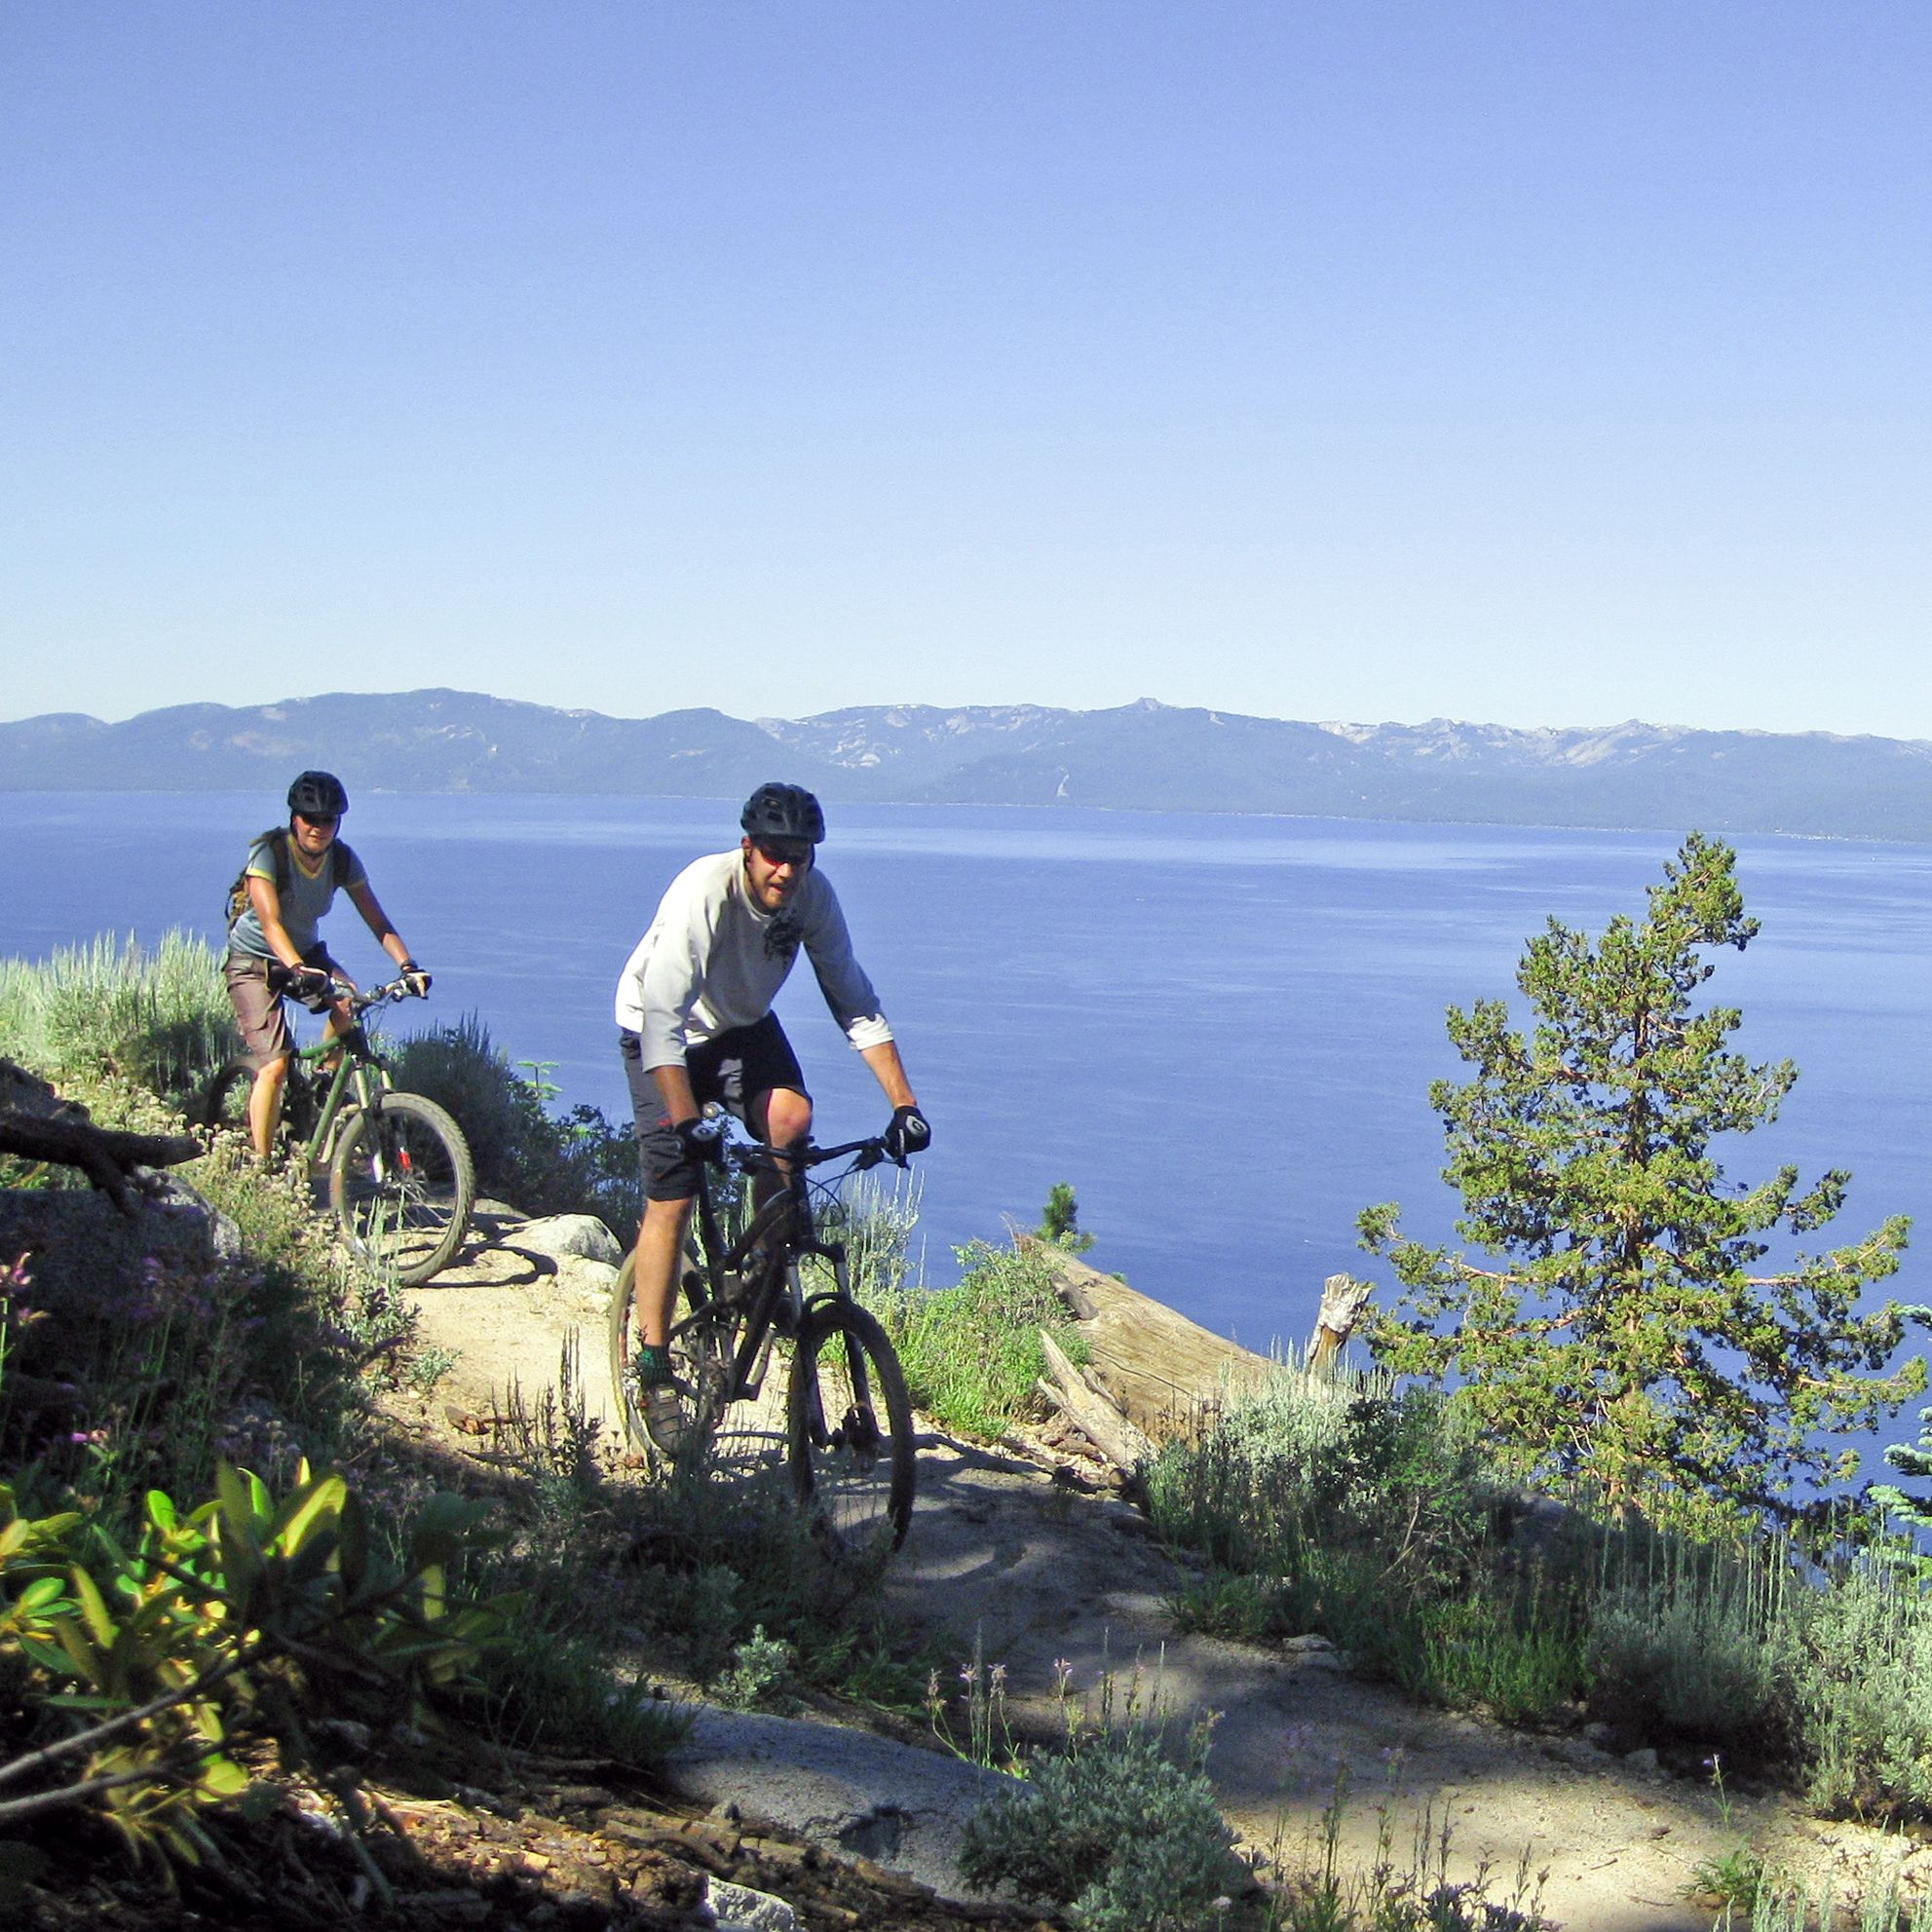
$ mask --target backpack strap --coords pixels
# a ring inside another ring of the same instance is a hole
[[[287,845],[288,833],[286,826],[274,826],[249,841],[250,853],[256,847],[266,845],[270,852],[278,896],[287,890],[290,877],[290,863]],[[227,906],[227,925],[230,931],[249,906],[247,860],[231,887]]]

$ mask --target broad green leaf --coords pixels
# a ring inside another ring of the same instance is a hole
[[[70,1572],[76,1602],[89,1631],[96,1642],[103,1647],[112,1644],[119,1628],[110,1613],[93,1577],[84,1570],[76,1566]]]
[[[320,1521],[332,1522],[339,1514],[348,1492],[346,1481],[339,1473],[331,1473],[295,1492],[284,1506],[270,1539],[275,1546],[291,1553],[301,1548],[304,1539]]]

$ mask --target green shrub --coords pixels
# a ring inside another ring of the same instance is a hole
[[[602,1218],[623,1243],[633,1238],[641,1211],[641,1187],[635,1144],[627,1128],[615,1127],[597,1109],[581,1105],[560,1118],[548,1113],[540,1087],[519,1076],[493,1042],[483,1022],[473,1012],[455,1022],[400,1041],[387,1052],[397,1086],[430,1098],[455,1117],[470,1146],[482,1189],[531,1215],[583,1211]]]
[[[1350,1382],[1284,1369],[1259,1395],[1227,1410],[1198,1440],[1167,1443],[1145,1476],[1150,1516],[1164,1536],[1204,1553],[1227,1571],[1292,1576],[1315,1552],[1369,1552],[1383,1579],[1421,1588],[1460,1583],[1495,1543],[1501,1495],[1457,1407],[1430,1391],[1414,1387],[1394,1395],[1374,1376]]]
[[[302,1459],[331,1461],[351,1453],[370,1406],[361,1372],[408,1335],[409,1319],[387,1278],[344,1255],[315,1219],[301,1176],[260,1170],[235,1137],[222,1137],[208,1156],[181,1171],[219,1209],[232,1208],[249,1247],[238,1260],[209,1259],[196,1244],[163,1245],[152,1223],[124,1220],[96,1196],[79,1196],[63,1222],[69,1234],[37,1252],[0,1307],[7,1373],[0,1373],[0,1468],[36,1467],[45,1482],[88,1496],[91,1511],[111,1527],[132,1521],[147,1487],[180,1494],[207,1490],[220,1460],[242,1461],[280,1481]],[[151,1126],[159,1104],[136,1090],[94,1087],[97,1118]],[[17,1400],[15,1376],[77,1391],[54,1432],[39,1398]]]
[[[1332,1379],[1286,1368],[1256,1396],[1226,1411],[1198,1440],[1166,1444],[1145,1476],[1149,1515],[1164,1538],[1210,1558],[1209,1577],[1184,1591],[1176,1610],[1187,1624],[1250,1638],[1321,1633],[1351,1653],[1357,1667],[1421,1696],[1457,1705],[1482,1704],[1509,1720],[1541,1721],[1577,1696],[1585,1664],[1571,1585],[1514,1566],[1505,1553],[1509,1497],[1493,1477],[1458,1406],[1432,1391],[1413,1387],[1394,1394],[1383,1378]]]
[[[1057,1182],[1051,1186],[1043,1210],[1042,1222],[1035,1231],[1038,1237],[1076,1255],[1087,1252],[1094,1246],[1094,1235],[1079,1228],[1077,1196],[1071,1183]]]
[[[111,1074],[184,1102],[239,1046],[216,950],[193,934],[171,929],[152,953],[140,948],[132,935],[56,950],[46,961],[0,960],[0,1053],[60,1081],[82,1075]]]
[[[449,1593],[447,1571],[482,1534],[482,1508],[450,1496],[434,1498],[400,1539],[406,1554],[392,1562],[370,1538],[368,1522],[341,1474],[298,1471],[295,1487],[281,1500],[259,1480],[223,1464],[212,1500],[182,1516],[166,1494],[149,1492],[137,1544],[125,1549],[74,1511],[35,1520],[19,1513],[14,1491],[0,1484],[0,1651],[25,1665],[28,1729],[14,1738],[0,1780],[28,1782],[9,1809],[17,1818],[85,1800],[96,1803],[132,1844],[197,1862],[211,1847],[196,1814],[248,1789],[240,1747],[269,1735],[294,1762],[306,1759],[303,1710],[392,1723],[425,1714],[434,1696],[458,1685],[504,1630],[511,1605],[463,1603]]]
[[[1231,1854],[1233,1835],[1219,1815],[1211,1786],[1197,1763],[1185,1768],[1170,1762],[1144,1726],[1081,1739],[1070,1755],[1039,1762],[1028,1780],[973,1816],[966,1825],[959,1866],[969,1883],[984,1890],[1003,1885],[1067,1907],[1071,1921],[1085,1932],[1192,1932],[1223,1921],[1215,1903],[1243,1887],[1246,1875]]]
[[[1036,1382],[1047,1372],[1038,1332],[1045,1328],[1076,1361],[1085,1359],[1085,1347],[1050,1282],[1046,1261],[1041,1255],[973,1243],[957,1251],[966,1274],[955,1287],[937,1291],[911,1289],[874,1302],[900,1356],[914,1403],[952,1431],[993,1439],[1015,1421],[1041,1410]]]
[[[755,1625],[750,1637],[734,1647],[731,1664],[720,1676],[714,1688],[721,1702],[731,1709],[751,1711],[770,1693],[780,1686],[793,1670],[795,1660],[789,1644],[767,1636],[762,1624]]]
[[[1823,1588],[1802,1605],[1806,1629],[1793,1695],[1810,1802],[1826,1811],[1922,1817],[1932,1814],[1932,1607],[1920,1582],[1880,1557],[1857,1557],[1832,1572]]]
[[[1671,1540],[1647,1553],[1648,1574],[1629,1578],[1630,1563],[1612,1563],[1588,1605],[1589,1701],[1594,1714],[1632,1732],[1766,1765],[1783,1760],[1796,1738],[1795,1685],[1803,1667],[1804,1594],[1786,1564],[1757,1547],[1692,1547]]]

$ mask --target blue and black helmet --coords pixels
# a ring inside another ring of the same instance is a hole
[[[348,809],[348,795],[340,780],[331,773],[310,769],[300,774],[290,786],[287,796],[289,812],[311,819],[322,819],[341,816]]]
[[[802,840],[816,846],[825,838],[825,821],[819,803],[812,793],[794,784],[776,782],[761,785],[746,802],[739,818],[743,833],[752,838]]]

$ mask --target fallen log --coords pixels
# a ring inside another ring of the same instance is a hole
[[[1023,1233],[1015,1237],[1022,1251],[1042,1256],[1056,1293],[1072,1314],[1088,1348],[1091,1374],[1136,1428],[1153,1441],[1198,1433],[1229,1397],[1254,1393],[1278,1370],[1279,1364],[1221,1337],[1052,1244]]]
[[[1256,1352],[1225,1339],[1051,1243],[1022,1232],[1015,1237],[1020,1250],[1042,1257],[1053,1288],[1073,1317],[1090,1355],[1087,1382],[1105,1390],[1126,1420],[1152,1441],[1200,1433],[1230,1402],[1255,1395],[1277,1375],[1302,1372],[1294,1362]],[[1328,1277],[1307,1368],[1323,1370],[1347,1337],[1372,1292],[1371,1285],[1339,1273]]]
[[[129,1217],[138,1212],[130,1188],[134,1168],[167,1168],[197,1158],[205,1150],[191,1137],[141,1134],[96,1127],[78,1104],[61,1100],[51,1085],[10,1060],[0,1060],[0,1153],[32,1161],[78,1168]]]
[[[148,1135],[95,1127],[91,1123],[40,1118],[0,1110],[0,1153],[27,1159],[76,1167],[130,1217],[138,1211],[130,1185],[136,1167],[170,1167],[197,1158],[205,1150],[192,1137]]]

